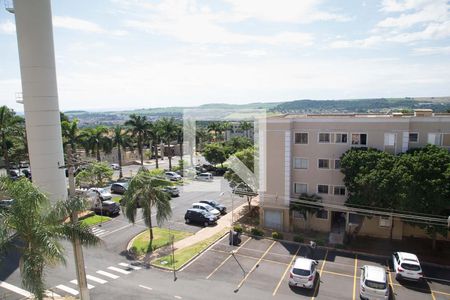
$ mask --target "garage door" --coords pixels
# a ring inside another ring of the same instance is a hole
[[[281,231],[282,229],[282,212],[277,210],[267,210],[267,208],[264,212],[264,224],[266,228],[276,229]]]

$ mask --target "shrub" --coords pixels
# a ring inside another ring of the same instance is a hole
[[[303,243],[304,241],[304,237],[300,235],[296,235],[295,237],[294,235],[294,241],[298,243]]]
[[[283,234],[278,232],[274,232],[276,231],[272,232],[272,238],[275,239],[283,239]]]
[[[242,226],[238,224],[239,225],[234,225],[233,230],[238,233],[242,233],[243,231],[243,230]]]
[[[257,228],[252,228],[251,230],[251,234],[255,236],[262,236],[264,235],[263,231]]]
[[[324,246],[326,243],[324,239],[320,239],[316,241],[316,245],[319,246]]]

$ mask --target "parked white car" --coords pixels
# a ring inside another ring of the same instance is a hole
[[[115,163],[113,163],[110,165],[113,170],[120,170],[120,168],[119,164]]]
[[[318,263],[317,261],[310,259],[301,257],[297,258],[290,272],[289,281],[289,285],[311,289],[314,287],[315,280],[317,272],[316,271],[316,266]]]
[[[389,286],[387,282],[387,273],[385,269],[381,267],[368,265],[364,265],[361,269],[360,284],[360,298],[369,300],[376,299],[380,299],[389,300]]]
[[[192,208],[200,209],[205,211],[213,215],[218,218],[219,218],[221,214],[219,210],[216,209],[208,204],[204,203],[193,203],[192,206]]]
[[[213,181],[213,175],[211,173],[207,172],[205,173],[201,173],[195,176],[195,179],[201,181]]]
[[[100,200],[102,201],[111,200],[112,198],[112,197],[111,193],[106,190],[107,189],[101,188],[91,188],[90,187],[89,192],[94,192],[98,195]]]
[[[397,280],[401,279],[405,279],[418,281],[423,278],[423,274],[421,266],[419,261],[416,255],[414,254],[403,252],[394,252],[393,255],[393,265],[396,275]]]
[[[173,181],[178,181],[182,179],[182,177],[178,174],[174,172],[170,171],[169,172],[165,172],[165,175],[168,180]]]

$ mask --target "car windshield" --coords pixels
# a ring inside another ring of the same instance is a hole
[[[213,207],[209,205],[205,205],[205,208],[209,211],[211,211],[215,209]]]
[[[296,275],[303,276],[309,276],[310,274],[310,270],[307,270],[294,268],[292,272]]]
[[[369,280],[366,280],[365,283],[366,286],[370,288],[382,290],[386,289],[386,283],[377,282]]]
[[[205,211],[201,211],[201,214],[206,217],[209,217],[211,215],[209,213]]]
[[[402,262],[401,267],[407,270],[414,271],[420,271],[420,266],[413,264],[403,263]]]
[[[104,189],[98,189],[98,192],[102,194],[107,192],[106,191],[105,189]]]

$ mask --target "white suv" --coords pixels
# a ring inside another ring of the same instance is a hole
[[[394,252],[393,255],[393,264],[396,275],[396,280],[402,279],[406,279],[420,281],[423,277],[423,275],[420,263],[416,255],[410,253],[402,252]]]
[[[305,287],[303,288],[313,289],[315,280],[317,274],[316,269],[317,261],[305,258],[297,258],[290,272],[289,281],[289,285],[292,286]]]
[[[387,282],[387,273],[385,269],[381,267],[375,266],[365,265],[361,268],[360,285],[360,299],[389,299],[389,286]]]
[[[192,206],[192,208],[199,209],[207,212],[213,215],[218,218],[219,218],[221,214],[219,210],[216,209],[208,204],[202,203],[193,203]]]

